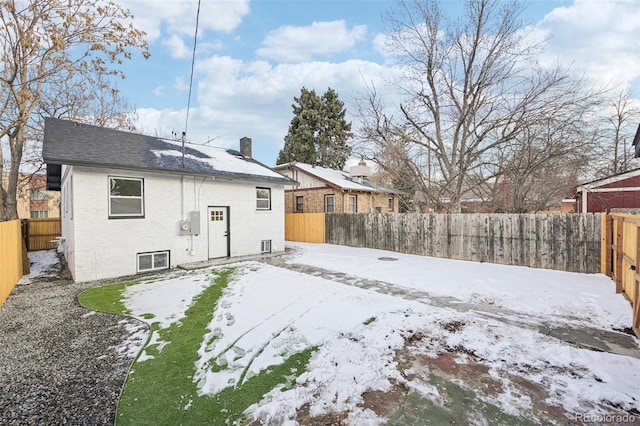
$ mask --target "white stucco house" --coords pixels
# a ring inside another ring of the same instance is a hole
[[[241,151],[192,144],[82,124],[72,121],[49,118],[45,122],[43,155],[47,168],[47,189],[61,191],[62,250],[74,280],[85,281],[123,276],[175,267],[179,265],[219,258],[284,251],[284,187],[296,182],[251,158],[251,139],[241,139]]]

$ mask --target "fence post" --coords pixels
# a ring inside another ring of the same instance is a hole
[[[640,337],[640,272],[636,269],[634,276],[633,287],[634,285],[633,298],[631,301],[633,308],[633,313],[632,328],[636,336]],[[636,268],[640,267],[640,224],[637,220],[635,223],[636,229],[636,257],[635,262]]]
[[[22,265],[22,272],[24,276],[30,273],[30,264],[28,256],[29,228],[29,223],[27,219],[22,219],[20,224],[21,236]]]
[[[28,219],[21,219],[21,234],[23,242],[26,247],[29,247],[29,223]]]
[[[623,246],[623,241],[624,217],[616,217],[616,237],[615,246],[616,254],[615,271],[616,293],[620,293],[623,291],[622,280]]]
[[[601,215],[601,273],[611,277],[613,276],[613,261],[612,257],[613,245],[613,219],[611,215],[605,213]]]

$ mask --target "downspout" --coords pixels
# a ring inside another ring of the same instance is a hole
[[[184,174],[182,174],[181,177],[181,220],[185,220],[185,206],[184,187]]]
[[[583,188],[581,192],[582,194],[582,198],[581,203],[582,201],[582,206],[581,213],[587,213],[587,196],[588,192],[586,188]]]

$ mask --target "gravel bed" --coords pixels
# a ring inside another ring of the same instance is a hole
[[[94,312],[80,306],[76,298],[81,291],[109,283],[105,281],[78,283],[58,277],[48,277],[25,284],[19,283],[0,310],[0,425],[46,424],[93,425],[114,424],[117,402],[130,365],[147,336],[147,326],[137,320],[121,316]]]

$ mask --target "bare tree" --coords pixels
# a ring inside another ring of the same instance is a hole
[[[132,51],[139,50],[145,58],[149,56],[143,33],[127,23],[131,18],[129,12],[111,0],[0,0],[0,23],[3,29],[0,33],[0,58],[2,65],[0,72],[0,141],[8,146],[10,158],[7,163],[0,152],[0,176],[4,171],[5,164],[9,163],[8,184],[0,183],[0,220],[17,219],[16,196],[18,178],[25,142],[29,136],[29,128],[34,112],[42,103],[44,93],[51,93],[66,82],[87,80],[97,82],[97,76],[111,75],[124,77],[123,72],[116,67],[132,57]]]
[[[457,20],[445,20],[436,0],[401,1],[397,12],[389,15],[390,29],[388,35],[390,51],[396,54],[404,75],[394,83],[397,91],[405,97],[395,119],[373,99],[368,104],[368,109],[378,109],[363,120],[361,138],[371,140],[376,128],[383,128],[412,146],[407,151],[427,165],[430,178],[420,185],[425,198],[435,206],[446,205],[449,211],[460,211],[463,196],[472,191],[470,176],[481,181],[494,179],[505,170],[494,170],[485,176],[487,164],[494,164],[497,155],[509,145],[516,144],[525,132],[545,117],[554,117],[561,109],[581,109],[592,97],[584,90],[585,84],[561,67],[543,68],[535,61],[544,44],[532,42],[523,29],[520,17],[523,7],[517,2],[490,0],[466,0],[464,14]],[[417,173],[422,167],[417,164],[413,165]]]
[[[354,151],[362,157],[373,161],[377,166],[378,170],[373,178],[376,182],[391,186],[399,192],[401,211],[408,211],[421,210],[424,204],[420,195],[428,191],[429,178],[421,172],[421,161],[420,154],[405,133],[410,130],[396,124],[392,118],[383,113],[386,109],[376,92],[375,86],[371,84],[367,95],[356,102],[356,115],[362,124],[357,135]]]
[[[91,79],[82,79],[59,81],[53,82],[45,87],[41,94],[40,100],[25,128],[25,143],[23,149],[22,165],[26,169],[37,172],[43,168],[41,151],[44,129],[44,121],[45,117],[63,118],[97,126],[131,131],[135,131],[136,113],[126,100],[121,97],[118,89],[105,75],[98,75]]]
[[[631,168],[631,161],[634,157],[631,148],[631,143],[635,131],[640,120],[640,105],[634,104],[631,95],[628,91],[624,90],[617,93],[617,95],[608,102],[608,106],[611,113],[604,118],[603,129],[603,136],[602,145],[604,149],[602,157],[607,160],[609,164],[605,165],[602,175],[618,174],[627,171]]]

